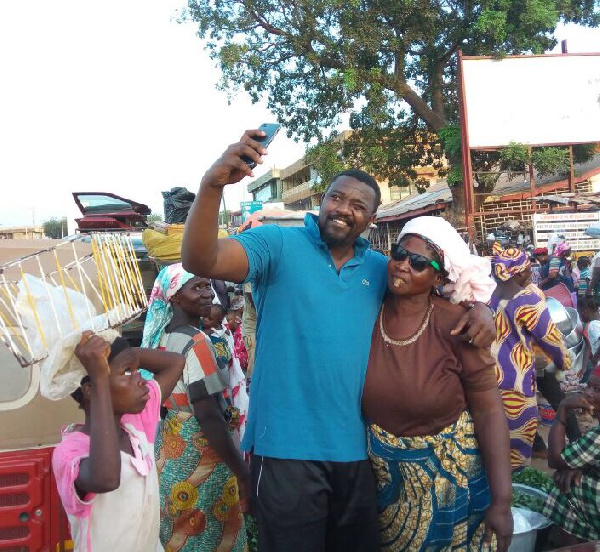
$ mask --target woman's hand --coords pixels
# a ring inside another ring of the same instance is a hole
[[[90,331],[86,331],[82,333],[81,339],[75,350],[75,354],[81,362],[89,375],[91,379],[109,375],[110,373],[110,368],[107,360],[110,354],[110,345],[106,340]]]
[[[490,544],[492,540],[492,534],[496,535],[498,552],[506,552],[511,543],[513,532],[513,520],[509,503],[505,506],[492,505],[486,510],[485,523],[485,533],[484,542]]]
[[[582,470],[576,469],[567,468],[556,470],[553,477],[556,487],[564,494],[570,493],[571,486],[575,485],[576,486],[581,483],[582,474]]]
[[[558,408],[557,415],[562,422],[566,423],[565,417],[560,417],[561,411],[575,410],[580,409],[592,415],[593,415],[593,407],[582,394],[574,394],[562,400]]]
[[[239,491],[241,507],[244,513],[252,514],[253,510],[252,489],[249,471],[247,469],[245,473],[237,476],[238,482]]]
[[[481,348],[489,347],[496,338],[496,330],[491,310],[484,303],[476,302],[462,317],[455,328],[451,331],[451,335],[460,335],[462,340],[467,341],[476,347]]]

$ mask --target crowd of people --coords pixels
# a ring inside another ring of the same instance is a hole
[[[418,217],[405,225],[388,258],[371,248],[361,235],[374,219],[381,195],[376,180],[361,170],[346,170],[334,177],[324,195],[319,215],[307,214],[304,227],[261,226],[226,239],[217,239],[218,213],[224,187],[253,174],[246,160],[262,163],[266,151],[256,139],[261,131],[247,131],[239,142],[230,146],[205,174],[187,220],[182,249],[182,262],[162,268],[153,288],[141,348],[131,348],[121,337],[112,342],[86,332],[74,353],[88,372],[74,396],[85,412],[85,424],[66,429],[52,463],[77,550],[180,551],[243,551],[246,546],[244,510],[256,516],[260,552],[471,550],[507,550],[513,533],[511,472],[531,463],[537,432],[537,389],[546,376],[539,359],[548,358],[557,372],[568,370],[571,360],[539,288],[569,280],[587,311],[588,391],[561,399],[546,451],[557,485],[544,510],[573,539],[600,538],[598,457],[600,430],[568,436],[565,430],[576,409],[593,410],[600,404],[600,361],[598,305],[593,295],[594,276],[583,262],[574,282],[566,245],[559,246],[549,260],[537,249],[534,262],[520,248],[496,248],[491,259],[474,255],[454,228],[441,217]],[[215,301],[214,280],[245,284],[236,296]]]

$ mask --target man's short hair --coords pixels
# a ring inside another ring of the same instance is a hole
[[[348,169],[350,170],[345,170],[335,175],[332,179],[328,187],[328,190],[331,186],[339,177],[346,176],[353,178],[365,184],[374,190],[375,194],[375,203],[373,212],[376,211],[381,201],[381,191],[379,186],[375,179],[369,174],[359,169]]]

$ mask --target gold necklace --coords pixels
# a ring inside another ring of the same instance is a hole
[[[383,302],[379,320],[380,331],[384,341],[388,344],[399,346],[405,346],[415,342],[421,335],[423,333],[429,322],[430,316],[433,310],[434,306],[433,302],[430,302],[430,306],[425,314],[422,322],[420,326],[414,334],[405,340],[396,340],[391,338],[386,332],[383,319],[385,306]]]

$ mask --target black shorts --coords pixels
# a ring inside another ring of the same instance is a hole
[[[375,481],[369,461],[341,462],[286,460],[253,455],[251,461],[251,471],[254,513],[257,517],[259,552],[376,552],[380,551]]]

